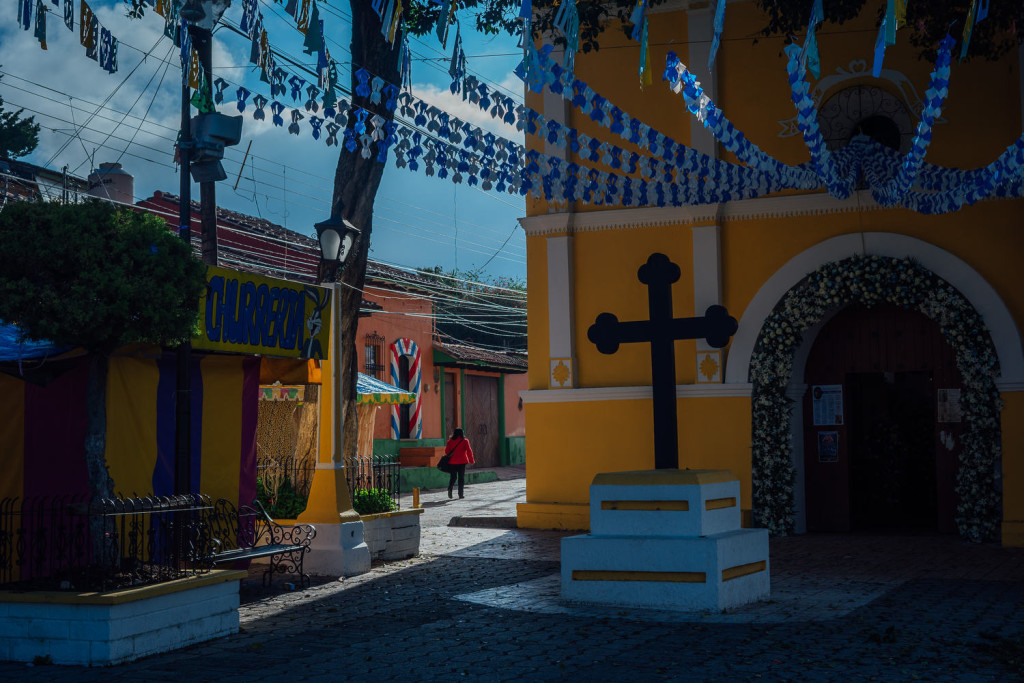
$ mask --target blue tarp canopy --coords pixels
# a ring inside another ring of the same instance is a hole
[[[415,394],[362,373],[358,373],[357,380],[357,404],[412,404],[415,400]]]
[[[15,362],[21,360],[37,359],[60,354],[70,350],[74,347],[56,345],[51,342],[42,342],[30,340],[18,341],[22,331],[17,327],[0,322],[0,362]]]

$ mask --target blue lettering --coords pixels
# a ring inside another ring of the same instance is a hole
[[[239,283],[237,279],[232,279],[226,282],[224,301],[225,318],[224,319],[224,336],[226,340],[232,343],[240,343],[241,334],[239,328],[237,310]]]
[[[206,333],[209,340],[215,342],[220,341],[221,332],[222,308],[220,301],[223,301],[224,281],[223,276],[215,276],[209,279],[206,301],[205,320]]]
[[[273,287],[269,289],[268,305],[267,312],[264,320],[263,345],[273,347],[277,347],[277,322],[279,313],[280,299],[280,287]]]
[[[255,345],[265,345],[266,323],[270,301],[269,288],[266,284],[262,284],[257,288],[256,297],[256,304],[254,320],[255,334],[250,336],[250,342]]]
[[[254,312],[256,296],[256,285],[251,281],[246,281],[241,285],[239,311],[241,338],[241,344],[257,343],[257,336],[256,327],[254,321]]]
[[[280,348],[289,350],[294,349],[297,335],[299,315],[298,306],[300,297],[298,291],[291,289],[287,289],[286,304],[284,308],[287,315],[283,335],[280,341]]]

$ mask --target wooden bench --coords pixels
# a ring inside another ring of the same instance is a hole
[[[401,467],[435,467],[445,452],[444,447],[408,447],[400,449],[400,463]]]
[[[268,585],[271,581],[274,573],[297,573],[304,588],[310,586],[310,578],[303,570],[304,555],[310,551],[310,544],[316,533],[315,526],[308,524],[297,524],[293,526],[282,526],[273,520],[258,501],[253,501],[252,506],[242,506],[238,509],[227,499],[218,499],[209,515],[207,528],[208,538],[202,543],[205,550],[203,559],[209,566],[268,557],[271,563],[263,576],[263,584]]]

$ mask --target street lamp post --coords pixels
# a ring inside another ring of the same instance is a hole
[[[336,214],[326,220],[315,224],[321,255],[321,281],[332,283],[330,364],[332,369],[332,461],[336,467],[343,466],[344,459],[343,448],[344,439],[343,435],[344,419],[343,396],[342,329],[340,298],[340,286],[336,281],[351,248],[360,231],[347,220]]]
[[[331,314],[329,356],[330,379],[324,376],[323,388],[330,384],[329,414],[325,409],[320,416],[329,415],[331,426],[331,442],[329,450],[321,447],[306,510],[299,517],[298,521],[316,524],[317,534],[305,562],[308,572],[322,575],[349,576],[366,572],[370,565],[369,551],[362,537],[362,522],[353,509],[345,472],[343,451],[344,433],[342,330],[340,287],[336,279],[360,231],[340,215],[343,207],[339,206],[330,218],[315,225],[321,252],[320,283],[331,286]]]

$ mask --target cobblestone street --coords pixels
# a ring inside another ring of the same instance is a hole
[[[562,604],[558,599],[558,548],[562,532],[446,526],[453,517],[511,517],[516,501],[524,500],[525,480],[518,478],[467,487],[467,499],[448,502],[446,491],[424,491],[422,554],[414,559],[374,567],[370,573],[342,581],[318,580],[306,591],[261,588],[258,579],[243,586],[240,634],[108,669],[0,664],[0,681],[181,681],[428,680],[541,681],[548,680],[817,681],[992,681],[1019,680],[1024,666],[1024,550],[968,545],[954,538],[937,536],[812,535],[771,541],[772,600],[728,613],[698,615]]]

